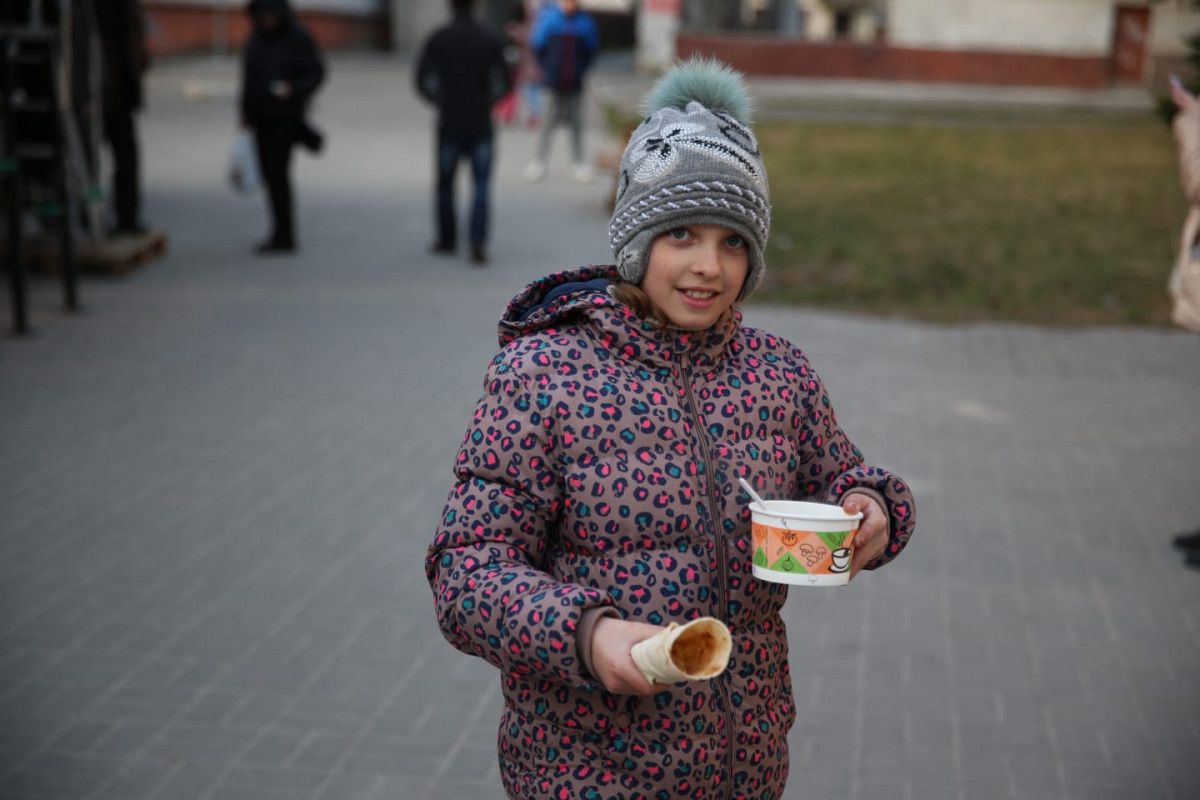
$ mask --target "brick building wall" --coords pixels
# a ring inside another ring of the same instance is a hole
[[[965,0],[951,4],[936,0],[888,0],[873,12],[880,24],[874,37],[838,38],[812,14],[804,39],[758,34],[715,34],[680,33],[676,43],[677,55],[705,54],[722,58],[751,74],[1010,85],[1097,88],[1118,84],[1139,84],[1161,88],[1167,69],[1183,68],[1187,37],[1200,32],[1200,13],[1189,5],[1175,2],[1152,3],[1147,0]]]
[[[229,52],[239,50],[249,33],[250,25],[244,10],[244,3],[164,2],[144,1],[143,5],[146,13],[148,46],[152,54],[157,56],[194,52]],[[296,14],[324,50],[385,48],[389,45],[390,29],[386,11],[364,12],[299,7]]]
[[[703,37],[681,34],[676,42],[679,57],[700,54],[718,57],[749,75],[794,75],[816,77],[951,83],[1099,88],[1111,84],[1110,58],[1104,57],[956,50],[942,50],[897,47],[886,43],[814,42],[743,37]]]

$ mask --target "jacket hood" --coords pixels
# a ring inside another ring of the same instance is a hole
[[[578,316],[587,309],[600,306],[620,305],[606,291],[607,285],[619,277],[614,265],[588,266],[549,275],[530,283],[509,302],[499,323],[499,342],[502,347],[520,337],[545,328],[556,326],[567,320]]]

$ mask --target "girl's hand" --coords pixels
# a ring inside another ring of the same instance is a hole
[[[649,683],[632,660],[631,651],[633,645],[660,632],[664,628],[654,625],[626,621],[610,617],[603,617],[596,624],[593,631],[591,646],[592,667],[600,681],[608,691],[617,694],[650,695],[663,689],[663,685]]]
[[[854,538],[854,553],[850,567],[850,575],[851,579],[866,565],[883,554],[888,540],[890,523],[887,513],[876,500],[865,494],[857,493],[847,497],[841,504],[846,512],[853,514],[861,511],[863,515]]]

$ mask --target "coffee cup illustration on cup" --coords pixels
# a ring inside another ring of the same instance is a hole
[[[830,572],[835,573],[840,573],[844,572],[848,569],[852,554],[850,547],[842,547],[833,551],[831,555],[831,561]]]

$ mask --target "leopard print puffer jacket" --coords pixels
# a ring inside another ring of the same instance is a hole
[[[512,798],[778,798],[788,772],[787,734],[795,714],[781,610],[787,587],[751,577],[750,516],[736,477],[745,477],[763,496],[835,502],[851,488],[864,487],[883,497],[890,516],[890,540],[875,568],[898,555],[914,529],[914,501],[907,484],[885,469],[869,466],[839,427],[821,381],[800,349],[780,337],[743,326],[736,310],[707,332],[664,330],[644,321],[594,283],[617,275],[610,267],[592,267],[542,278],[512,300],[500,325],[502,349],[490,364],[479,400],[454,466],[456,479],[425,562],[441,628],[451,644],[500,668],[504,700],[498,755],[505,789]],[[728,670],[713,681],[681,683],[650,697],[614,695],[603,689],[582,666],[574,633],[583,611],[609,605],[626,619],[662,625],[712,614],[728,624],[735,644]]]

